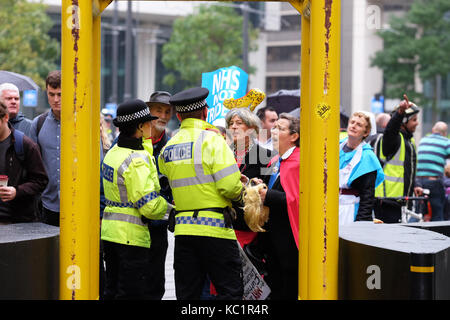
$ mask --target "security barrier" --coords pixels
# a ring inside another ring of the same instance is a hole
[[[20,223],[18,224],[0,225],[0,300],[13,299],[59,299],[59,228],[40,223]]]
[[[450,299],[450,238],[443,234],[420,228],[397,224],[374,224],[370,222],[359,222],[348,226],[340,227],[338,294],[339,299],[423,299],[430,300]]]
[[[450,237],[450,221],[439,221],[433,222],[435,221],[432,221],[428,222],[417,222],[415,223],[401,224],[405,226],[420,228],[439,233],[444,235],[448,237]]]

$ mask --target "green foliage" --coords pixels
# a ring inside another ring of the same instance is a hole
[[[445,13],[450,14],[450,0],[416,0],[412,5],[410,11],[403,17],[392,16],[389,29],[379,31],[378,35],[384,40],[384,49],[377,52],[372,60],[372,66],[376,66],[383,70],[385,79],[386,87],[385,95],[389,98],[401,98],[403,93],[407,93],[410,98],[423,103],[425,98],[421,93],[416,91],[414,83],[415,70],[423,82],[435,80],[436,75],[446,76],[450,71],[450,19],[444,17]]]
[[[60,46],[57,40],[49,38],[48,32],[52,26],[52,21],[45,11],[46,6],[41,3],[32,3],[25,0],[0,0],[0,70],[4,70],[16,72],[29,76],[43,89],[45,85],[45,78],[50,70],[57,69],[54,61],[58,59],[60,52]]]
[[[227,67],[233,65],[242,66],[242,16],[230,7],[210,6],[200,6],[197,13],[175,20],[170,41],[165,44],[162,51],[163,55],[162,61],[166,68],[173,71],[164,77],[163,83],[172,86],[177,81],[177,77],[185,81],[187,86],[197,85],[201,85],[201,74],[205,72],[210,72],[222,67]],[[256,30],[250,31],[250,38],[256,38]],[[250,50],[255,49],[254,46],[250,45]]]

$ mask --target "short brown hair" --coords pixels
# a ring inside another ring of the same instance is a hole
[[[61,71],[59,70],[50,71],[46,79],[46,88],[49,86],[53,88],[54,89],[60,88],[61,86]]]
[[[282,113],[279,115],[279,119],[284,119],[289,121],[289,126],[290,134],[292,134],[297,133],[299,136],[295,142],[295,144],[298,148],[299,147],[300,131],[300,120],[292,115],[288,113]]]
[[[8,108],[7,107],[4,103],[0,102],[0,119],[2,119],[6,116],[5,115],[9,114]]]

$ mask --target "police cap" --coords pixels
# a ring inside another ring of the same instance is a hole
[[[173,105],[178,113],[183,113],[190,112],[203,109],[206,105],[207,107],[206,98],[209,93],[208,89],[200,87],[194,87],[196,88],[191,88],[180,92],[172,96],[169,101],[171,105]]]
[[[130,126],[136,124],[158,119],[156,116],[152,116],[145,102],[138,99],[133,100],[124,102],[118,106],[117,111],[117,117],[113,121],[114,125],[118,127]]]

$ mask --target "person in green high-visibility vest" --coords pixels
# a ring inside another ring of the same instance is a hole
[[[421,195],[423,191],[420,187],[414,187],[415,183],[415,177],[417,156],[416,147],[414,140],[413,135],[419,123],[418,118],[419,108],[413,103],[409,102],[405,95],[405,100],[401,101],[399,105],[392,114],[392,118],[387,125],[383,135],[375,143],[375,151],[383,168],[385,179],[382,184],[377,187],[375,191],[375,197],[397,197],[404,196]],[[401,218],[401,209],[400,205],[386,201],[381,203],[377,203],[375,207],[375,217],[386,223],[398,223]]]

